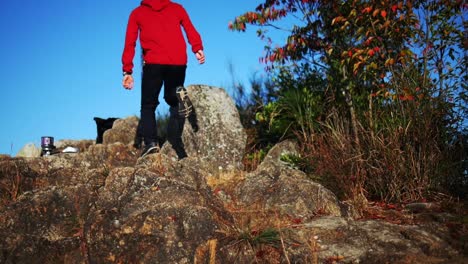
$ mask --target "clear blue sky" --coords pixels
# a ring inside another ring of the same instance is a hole
[[[30,142],[40,146],[40,136],[53,136],[55,140],[70,139],[96,139],[96,127],[93,117],[126,117],[139,114],[140,86],[140,70],[137,66],[135,70],[136,83],[133,91],[124,90],[121,85],[121,57],[127,20],[132,9],[139,5],[139,0],[114,1],[108,0],[50,0],[46,1],[30,0],[21,1],[3,1],[0,19],[0,32],[2,39],[0,43],[2,92],[0,108],[0,154],[8,154],[14,156],[25,144]],[[204,65],[199,65],[190,51],[186,84],[204,84],[228,88],[232,80],[227,67],[229,61],[233,63],[238,79],[246,84],[254,71],[262,72],[263,68],[258,59],[263,53],[264,43],[257,38],[253,28],[244,33],[232,32],[227,29],[230,20],[246,11],[253,10],[261,1],[224,1],[214,0],[196,1],[181,0],[173,1],[184,5],[204,42],[207,60]],[[168,106],[162,101],[158,112],[166,113]],[[135,65],[139,65],[139,50],[136,51]]]

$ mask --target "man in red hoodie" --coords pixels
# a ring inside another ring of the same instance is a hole
[[[187,48],[182,29],[184,30],[192,51],[201,65],[205,62],[205,57],[201,37],[193,25],[186,11],[182,5],[166,0],[143,0],[140,5],[131,12],[127,27],[124,50],[122,55],[123,71],[123,87],[130,90],[133,88],[134,81],[132,76],[136,42],[138,37],[142,48],[144,63],[143,67],[140,126],[144,140],[145,146],[141,154],[142,157],[158,150],[158,139],[156,125],[155,110],[159,103],[158,99],[161,88],[164,84],[164,98],[170,107],[170,117],[168,127],[168,139],[180,159],[187,157],[181,138],[184,121],[178,114],[178,99],[176,95],[176,88],[184,85],[187,60]]]

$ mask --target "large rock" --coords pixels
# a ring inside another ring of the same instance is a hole
[[[115,120],[111,129],[106,130],[103,135],[103,144],[109,144],[118,142],[126,145],[131,144],[135,141],[134,140],[139,120],[139,118],[135,116],[131,116],[129,117]]]
[[[34,192],[26,192],[20,196],[18,200],[10,206],[0,208],[0,247],[1,251],[0,258],[1,263],[66,263],[65,256],[73,255],[73,262],[67,263],[83,263],[84,257],[80,252],[80,247],[84,220],[89,209],[89,204],[93,199],[93,193],[83,185],[77,185],[68,187],[50,187]]]
[[[196,114],[196,122],[199,128],[197,132],[193,132],[191,119],[186,120],[183,135],[183,141],[188,155],[197,157],[204,162],[211,165],[213,171],[220,170],[229,170],[242,169],[242,158],[245,150],[247,137],[244,129],[241,123],[238,111],[233,101],[224,89],[202,85],[193,85],[186,88],[193,104]]]
[[[41,153],[41,148],[36,146],[34,143],[27,143],[23,148],[19,150],[16,156],[19,157],[33,158],[34,157],[40,157]]]
[[[3,238],[0,244],[0,263],[82,263],[88,261],[92,263],[193,263],[196,252],[199,246],[216,237],[217,221],[230,222],[230,216],[219,201],[212,195],[212,191],[205,181],[206,165],[200,164],[198,160],[190,157],[179,162],[175,162],[170,158],[162,154],[151,155],[143,159],[132,159],[139,155],[127,156],[134,151],[132,147],[118,143],[103,145],[91,145],[86,152],[74,154],[63,154],[35,159],[5,159],[1,161],[0,176],[2,202],[8,202],[0,206],[0,234]],[[119,161],[119,155],[125,162]],[[124,166],[130,162],[134,162],[129,166]]]
[[[452,263],[456,264],[467,263],[467,258],[463,256],[438,234],[430,230],[412,225],[400,225],[374,220],[348,221],[340,217],[328,216],[322,216],[301,225],[300,231],[294,234],[289,231],[290,239],[300,244],[306,244],[310,247],[288,247],[288,252],[291,263],[295,263],[308,255],[312,258],[316,257],[321,263],[364,263],[369,264],[392,263]]]
[[[336,196],[332,192],[321,185],[310,180],[305,173],[291,167],[291,165],[281,160],[282,155],[298,155],[297,144],[291,141],[284,141],[271,149],[263,161],[254,172],[249,173],[244,181],[237,186],[235,196],[244,204],[249,205],[256,204],[261,206],[267,210],[277,211],[283,214],[287,214],[296,218],[309,219],[319,214],[328,214],[338,216],[342,216],[340,204]]]
[[[140,166],[135,168],[126,167],[112,170],[97,199],[95,209],[91,213],[87,221],[89,225],[87,232],[87,237],[89,248],[88,254],[94,263],[117,262],[128,263],[193,263],[194,253],[198,247],[215,236],[217,211],[222,211],[222,207],[212,211],[212,199],[201,175],[189,174],[184,177],[178,177],[179,172],[172,170],[177,167],[165,167],[165,176],[161,177],[160,172],[150,171]],[[184,171],[191,168],[183,166],[176,169]],[[163,161],[160,165],[165,166]]]

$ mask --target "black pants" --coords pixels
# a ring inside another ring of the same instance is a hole
[[[158,143],[157,127],[155,113],[156,109],[159,104],[158,98],[162,87],[164,86],[164,98],[166,102],[170,107],[170,116],[167,128],[167,138],[176,152],[180,159],[187,156],[183,144],[181,136],[183,131],[185,120],[178,115],[178,107],[179,103],[176,94],[176,88],[184,85],[186,69],[186,65],[170,65],[146,64],[143,68],[141,107],[141,114],[140,123],[138,128],[137,137],[142,136],[146,145],[152,142]]]

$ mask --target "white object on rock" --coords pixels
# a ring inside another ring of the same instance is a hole
[[[79,151],[79,149],[75,147],[67,146],[69,147],[67,147],[61,151],[64,153],[78,153]]]

